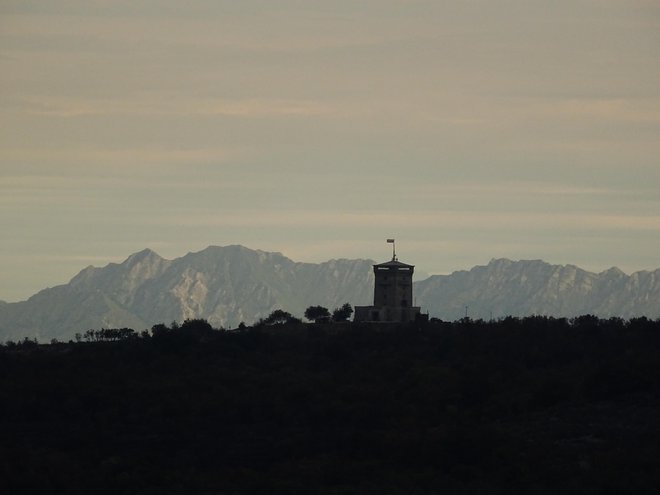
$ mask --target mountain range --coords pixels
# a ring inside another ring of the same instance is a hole
[[[0,302],[0,341],[30,337],[45,341],[52,339],[68,339],[91,328],[131,327],[139,331],[161,322],[182,321],[188,318],[204,318],[217,327],[234,328],[241,322],[252,323],[276,309],[282,309],[301,317],[308,306],[322,305],[332,309],[346,302],[356,305],[370,305],[373,297],[373,260],[338,259],[316,264],[295,262],[279,253],[266,252],[235,245],[223,247],[213,246],[169,261],[149,249],[133,254],[120,264],[113,263],[101,268],[87,267],[66,284],[42,290],[25,301],[13,303]],[[452,321],[465,316],[488,319],[506,316],[546,315],[568,317],[589,314],[605,317],[617,316],[627,318],[637,316],[660,317],[660,270],[638,272],[627,275],[615,267],[600,273],[592,273],[571,265],[552,265],[540,260],[517,261],[496,258],[486,265],[446,275],[434,275],[415,283],[415,303],[432,316]]]

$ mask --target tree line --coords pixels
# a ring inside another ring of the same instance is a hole
[[[451,322],[432,317],[427,322],[417,321],[416,325],[447,328],[448,327],[528,327],[532,325],[540,325],[544,327],[565,328],[591,328],[595,327],[621,329],[635,327],[648,327],[660,324],[660,319],[653,320],[644,316],[625,319],[618,317],[602,318],[589,314],[570,318],[536,315],[521,317],[508,316],[494,320],[474,319],[466,317]],[[223,327],[215,328],[204,318],[191,318],[179,323],[173,320],[169,326],[163,323],[154,324],[151,329],[138,331],[128,327],[92,329],[75,334],[75,342],[110,342],[139,339],[159,338],[168,335],[187,334],[191,337],[209,336],[212,332],[227,331]],[[326,307],[315,305],[309,306],[304,312],[304,317],[311,323],[347,323],[353,313],[353,308],[348,302],[331,311]],[[251,326],[256,327],[304,324],[301,319],[282,309],[275,309],[267,316],[258,320]],[[8,340],[3,344],[9,348],[27,348],[39,345],[38,338],[26,337],[18,341]],[[244,330],[251,327],[241,322],[235,330]],[[59,340],[51,339],[50,344],[60,344]]]
[[[156,324],[149,330],[137,331],[131,328],[124,327],[120,328],[112,328],[90,329],[84,332],[76,332],[75,337],[75,342],[110,342],[140,338],[145,339],[152,337],[157,338],[170,333],[184,332],[199,336],[217,330],[224,330],[224,328],[215,329],[206,319],[196,318],[184,320],[180,325],[176,320],[172,322],[169,327],[163,323]],[[305,318],[311,322],[332,322],[336,323],[345,322],[352,316],[353,309],[350,303],[346,303],[330,312],[326,307],[318,305],[308,307],[304,313]],[[275,309],[267,316],[258,320],[254,326],[268,326],[297,323],[302,323],[301,319],[282,309]],[[18,342],[10,340],[4,344],[9,347],[31,347],[39,344],[36,338],[26,337]],[[246,325],[242,322],[238,328],[245,329]],[[52,339],[51,344],[61,343],[56,339]]]

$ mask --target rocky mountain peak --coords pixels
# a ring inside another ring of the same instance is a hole
[[[601,275],[610,276],[627,276],[622,270],[617,267],[614,266],[600,273]]]
[[[152,262],[156,261],[163,260],[156,252],[148,248],[133,254],[128,257],[122,264],[124,265],[131,266],[139,263]]]

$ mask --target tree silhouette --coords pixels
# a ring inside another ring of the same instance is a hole
[[[277,309],[272,311],[267,318],[263,320],[263,323],[267,325],[275,325],[288,323],[295,322],[299,322],[300,320],[296,318],[288,312],[281,309]]]
[[[312,321],[316,321],[324,319],[329,319],[331,315],[328,309],[322,306],[318,305],[319,306],[311,306],[306,309],[304,315],[308,320]]]
[[[332,317],[333,321],[339,322],[348,320],[353,312],[353,307],[348,303],[346,303],[340,307],[333,310]]]

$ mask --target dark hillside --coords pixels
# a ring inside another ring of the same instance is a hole
[[[5,493],[211,494],[274,493],[378,494],[485,493],[649,493],[660,485],[660,323],[647,320],[600,320],[587,316],[572,320],[544,318],[508,319],[497,322],[435,322],[422,327],[293,324],[222,332],[201,325],[191,328],[156,327],[152,336],[129,336],[119,341],[40,345],[29,342],[0,348],[0,492]]]

